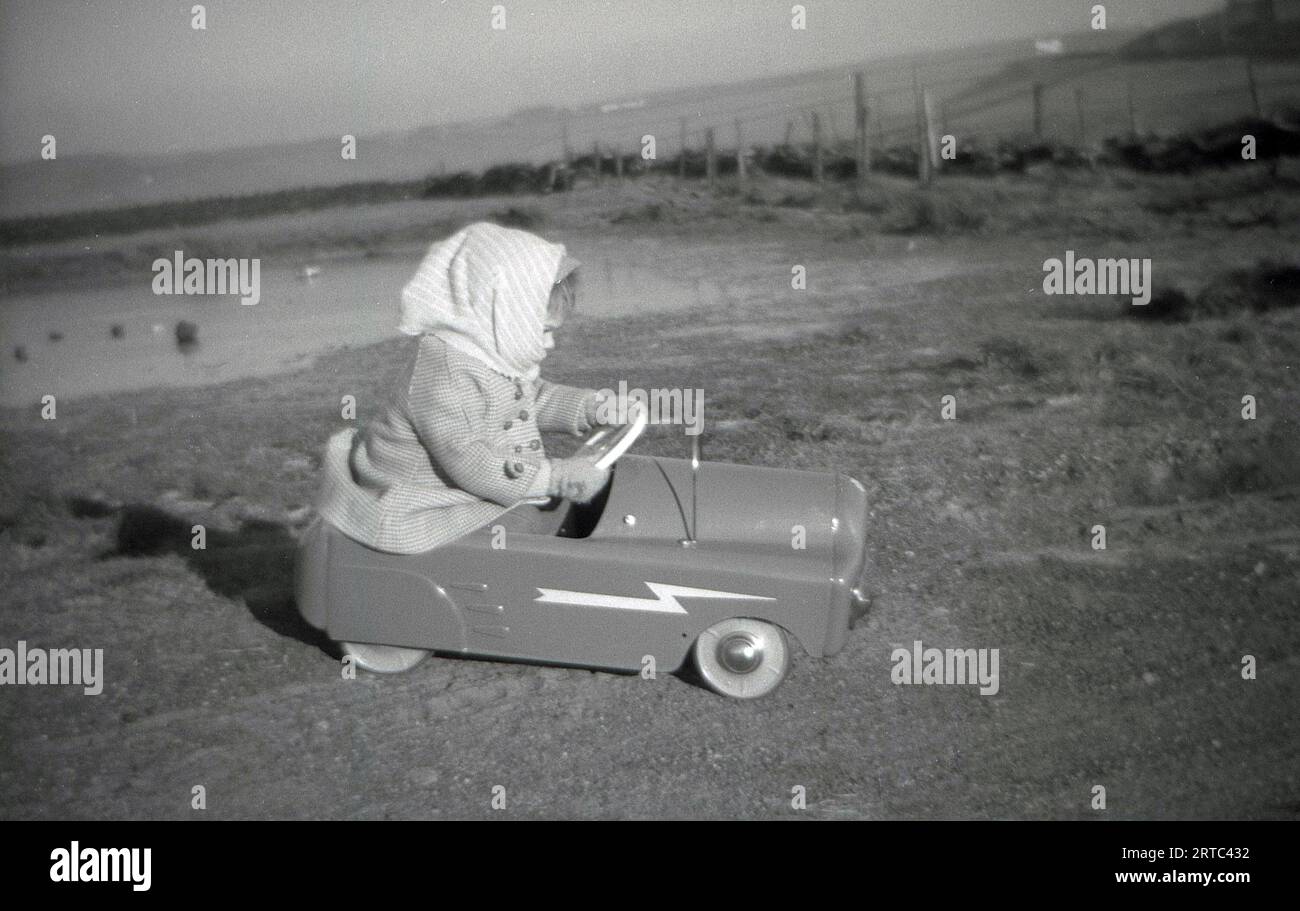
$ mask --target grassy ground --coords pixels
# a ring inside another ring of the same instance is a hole
[[[507,786],[509,816],[789,816],[791,787],[805,786],[810,817],[1284,817],[1300,814],[1300,737],[1294,707],[1300,695],[1300,530],[1299,311],[1289,308],[1174,324],[1133,321],[1113,301],[1043,298],[1041,261],[1062,252],[1153,257],[1157,278],[1196,291],[1222,269],[1295,251],[1297,191],[1247,171],[1207,179],[1196,203],[1173,204],[1175,182],[1108,176],[1097,186],[1046,173],[1015,183],[958,183],[927,196],[890,184],[874,202],[774,183],[749,196],[638,187],[539,203],[527,215],[581,252],[583,243],[620,243],[682,277],[724,287],[722,305],[690,316],[577,320],[545,369],[551,378],[581,384],[704,388],[710,460],[849,471],[869,488],[878,602],[837,657],[800,660],[778,693],[753,705],[723,701],[664,674],[658,681],[585,671],[436,658],[405,677],[342,680],[328,646],[297,620],[291,597],[291,545],[312,498],[320,444],[339,425],[339,396],[356,395],[362,420],[376,412],[398,365],[400,342],[333,353],[301,373],[198,390],[157,391],[63,403],[54,422],[29,409],[4,413],[0,427],[0,643],[105,648],[105,695],[90,699],[60,688],[9,688],[0,700],[0,816],[190,816],[190,788],[205,785],[210,816],[489,817],[492,785]],[[972,688],[892,686],[890,652],[919,638],[928,646],[1000,648],[1002,691],[983,698]],[[686,443],[666,430],[649,434],[638,451],[679,456]],[[189,550],[189,526],[199,520],[211,528],[208,551]],[[1284,213],[1272,222],[1228,217],[1254,204]],[[791,264],[808,267],[808,291],[789,290]],[[889,221],[919,204],[932,209],[917,225]],[[1089,809],[1096,784],[1108,788],[1107,810]],[[229,226],[254,244],[267,225]],[[1107,526],[1107,550],[1089,546],[1095,524]],[[1241,658],[1256,657],[1259,679],[1242,680]],[[942,396],[955,396],[957,420],[940,419]],[[1257,397],[1258,418],[1240,418],[1244,394]],[[434,210],[392,217],[407,229]]]
[[[766,177],[743,187],[728,178],[711,194],[702,182],[646,177],[547,196],[512,196],[462,200],[426,200],[293,213],[245,221],[233,220],[183,228],[169,227],[0,250],[0,291],[11,293],[140,280],[157,257],[169,258],[177,248],[197,258],[261,257],[266,268],[323,259],[418,253],[434,238],[470,221],[485,218],[562,237],[605,235],[620,238],[715,241],[738,232],[753,240],[866,241],[893,238],[996,238],[1038,236],[1144,243],[1169,233],[1192,242],[1206,234],[1236,236],[1260,227],[1277,230],[1300,222],[1300,198],[1292,191],[1300,182],[1300,164],[1287,161],[1276,179],[1262,166],[1188,176],[1136,176],[1130,173],[1034,167],[1027,176],[947,177],[931,190],[918,189],[913,181],[889,176],[876,177],[870,190],[859,195],[850,185]]]

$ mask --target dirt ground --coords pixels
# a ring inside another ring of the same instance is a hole
[[[405,676],[343,678],[333,648],[299,620],[291,598],[292,547],[314,490],[320,446],[340,420],[339,396],[356,395],[360,421],[377,412],[400,359],[401,342],[333,352],[304,372],[196,390],[159,390],[61,403],[54,422],[30,407],[0,416],[0,645],[104,648],[105,689],[95,698],[68,687],[5,687],[0,696],[0,818],[461,818],[465,817],[1056,818],[1296,818],[1300,813],[1300,426],[1300,312],[1292,308],[1171,324],[1131,320],[1113,300],[1044,297],[1042,261],[1065,253],[1152,257],[1157,277],[1195,290],[1219,270],[1296,255],[1295,184],[1212,192],[1127,178],[1103,197],[1063,176],[1024,189],[956,184],[932,207],[908,191],[850,205],[777,187],[765,198],[683,193],[540,203],[526,216],[582,254],[584,244],[619,247],[678,276],[720,286],[723,304],[691,316],[575,320],[543,372],[569,384],[704,388],[708,459],[849,472],[869,489],[876,603],[840,653],[822,661],[801,654],[780,690],[751,704],[725,700],[667,672],[655,678],[437,656]],[[1000,692],[982,697],[973,686],[895,686],[890,652],[918,640],[927,646],[1000,649]],[[685,438],[656,427],[636,451],[681,456]],[[208,550],[189,548],[192,522],[209,526]],[[795,264],[807,266],[808,290],[790,289]],[[1241,419],[1244,394],[1257,397],[1257,419]],[[1095,524],[1106,525],[1107,549],[1090,546]],[[944,395],[955,396],[956,420],[941,419]],[[206,789],[206,811],[190,808],[195,786]],[[1092,809],[1094,786],[1106,788],[1106,809]],[[1257,678],[1242,679],[1245,655],[1255,657]],[[806,810],[791,807],[795,787],[806,788]],[[491,808],[496,785],[505,787],[506,809]]]

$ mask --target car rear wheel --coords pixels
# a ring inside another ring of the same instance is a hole
[[[791,652],[785,631],[771,624],[753,619],[735,618],[714,625],[699,636],[694,647],[695,665],[708,687],[725,696],[743,699],[757,698],[771,692],[782,682],[789,668]]]
[[[359,643],[340,642],[343,654],[352,656],[356,665],[369,672],[390,674],[408,671],[416,666],[429,655],[429,651],[424,649]]]

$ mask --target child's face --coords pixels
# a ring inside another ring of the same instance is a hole
[[[559,329],[564,319],[552,320],[549,316],[544,325],[543,332],[543,348],[548,351],[552,350],[555,346],[554,336],[553,333]]]
[[[563,324],[569,310],[574,304],[574,281],[570,278],[555,284],[552,290],[548,305],[548,309],[543,328],[543,348],[548,351],[555,347],[554,334]]]

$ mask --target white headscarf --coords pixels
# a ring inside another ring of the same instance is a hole
[[[535,380],[546,352],[543,346],[543,328],[552,287],[560,276],[561,264],[570,264],[563,245],[551,243],[527,232],[481,222],[470,225],[444,241],[433,243],[411,280],[402,291],[399,330],[408,335],[432,333],[454,348],[477,358],[508,377]]]

